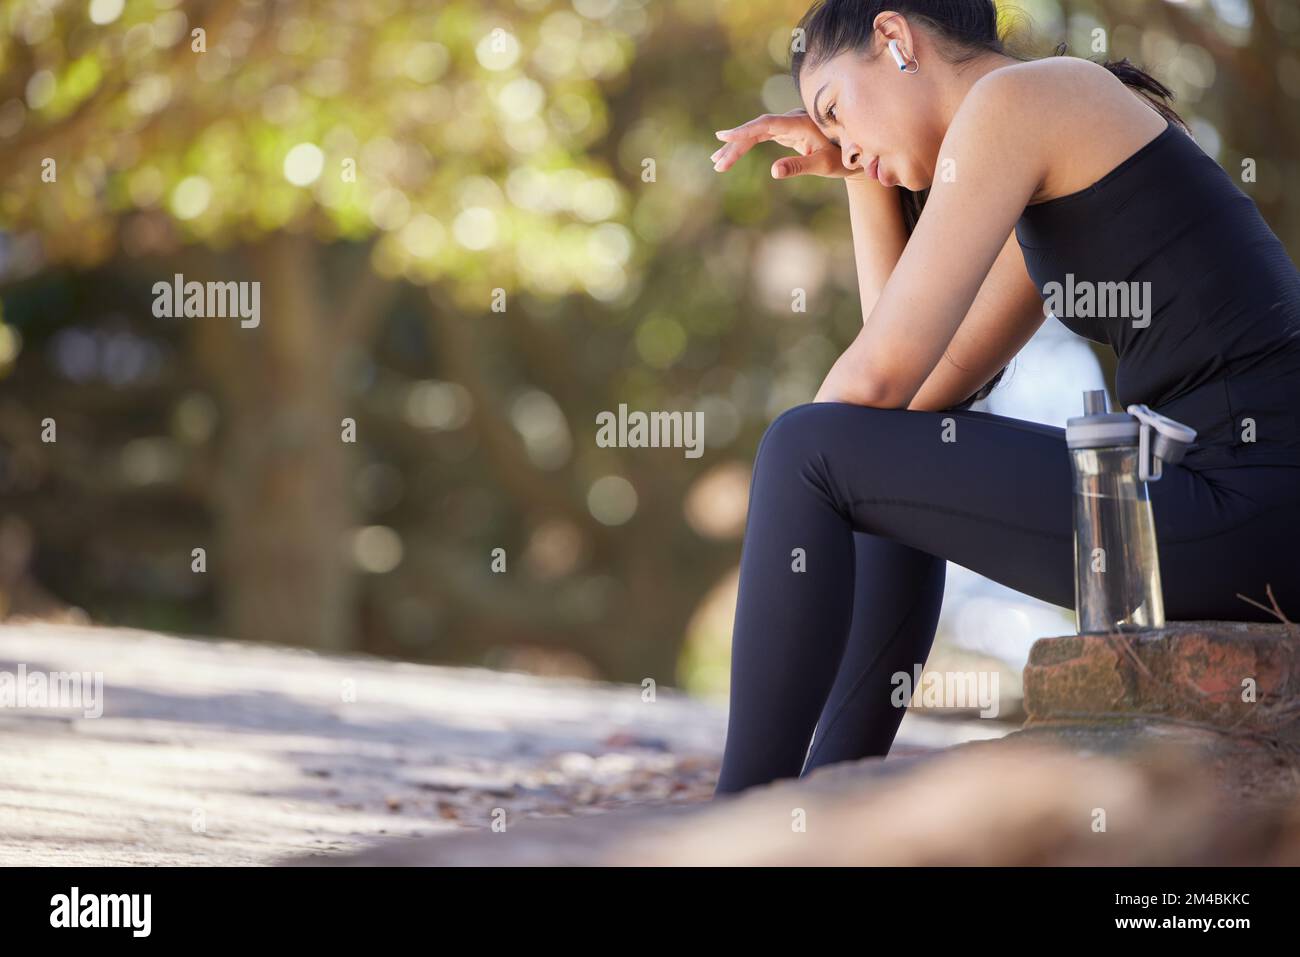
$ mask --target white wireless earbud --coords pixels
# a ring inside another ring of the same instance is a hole
[[[900,50],[898,40],[891,40],[888,44],[888,48],[899,68],[901,72],[916,73],[919,69],[919,64],[914,58],[910,61],[910,65],[915,65],[914,69],[908,70],[909,61],[905,59]]]
[[[888,48],[899,67],[900,71],[906,70],[907,62],[900,51],[898,40],[891,40],[888,44]]]

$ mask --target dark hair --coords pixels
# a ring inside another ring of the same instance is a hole
[[[882,11],[894,11],[926,27],[936,39],[946,61],[959,64],[990,53],[1024,58],[1008,52],[998,28],[998,13],[994,0],[817,0],[800,19],[797,29],[803,32],[803,47],[792,52],[791,74],[797,86],[804,66],[815,66],[847,51],[869,51],[873,41],[875,20]],[[1162,116],[1186,130],[1188,126],[1169,104],[1174,95],[1170,89],[1126,59],[1104,62],[1103,66],[1148,102]],[[898,190],[905,225],[909,236],[918,222],[928,191],[914,192],[899,185]],[[967,400],[951,408],[962,409],[988,396],[1006,373],[1006,366]],[[1066,43],[1056,47],[1056,55],[1066,54]]]

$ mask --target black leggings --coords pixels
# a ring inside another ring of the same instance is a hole
[[[751,487],[732,646],[729,726],[716,795],[806,773],[826,764],[887,753],[905,711],[891,703],[892,675],[923,666],[935,635],[949,560],[1006,586],[1064,608],[1074,607],[1071,468],[1063,429],[983,412],[882,409],[839,403],[809,403],[789,409],[772,422],[758,446]],[[1150,485],[1167,619],[1277,620],[1237,596],[1238,592],[1266,604],[1265,584],[1270,584],[1284,614],[1300,618],[1300,466],[1249,465],[1208,469],[1166,465],[1161,479]]]

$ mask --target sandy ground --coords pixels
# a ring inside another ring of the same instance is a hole
[[[495,815],[572,817],[631,806],[654,807],[709,800],[725,735],[725,707],[661,689],[653,702],[643,701],[640,687],[340,656],[226,641],[183,639],[139,631],[32,624],[0,626],[0,674],[72,672],[103,673],[102,716],[86,717],[84,709],[0,706],[0,864],[72,865],[157,864],[267,865],[300,855],[338,855],[401,837],[489,827]],[[889,760],[1007,731],[996,722],[942,720],[908,713]]]

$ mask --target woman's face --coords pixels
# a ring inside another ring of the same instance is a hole
[[[842,53],[814,67],[806,67],[800,75],[800,93],[805,109],[821,129],[841,149],[846,167],[865,170],[886,186],[901,185],[916,192],[931,186],[943,132],[936,129],[930,114],[935,99],[927,94],[929,85],[922,76],[902,73],[888,50],[872,58],[853,51]]]

